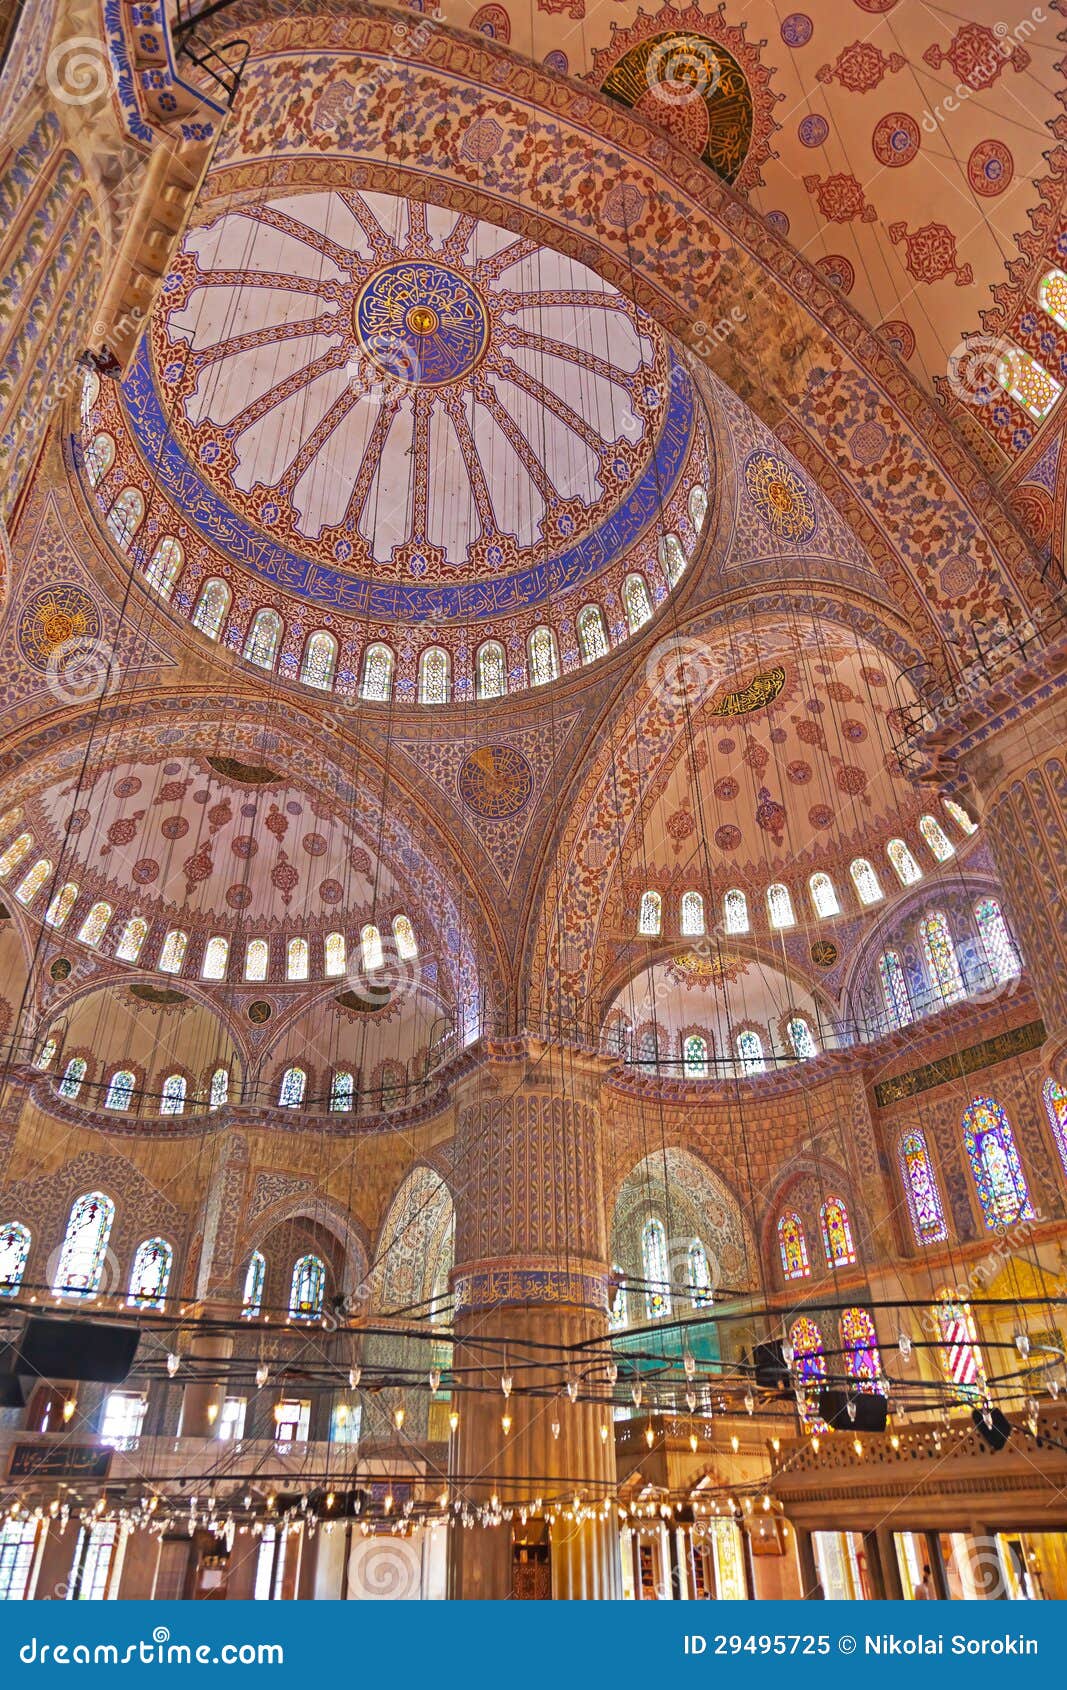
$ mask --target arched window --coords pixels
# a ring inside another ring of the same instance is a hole
[[[164,1239],[156,1237],[143,1241],[136,1250],[130,1280],[127,1304],[135,1307],[160,1309],[164,1306],[173,1260],[172,1246]]]
[[[539,626],[530,634],[528,644],[531,684],[536,686],[557,679],[559,672],[558,651],[554,632],[549,626]]]
[[[209,1089],[209,1109],[213,1111],[223,1107],[227,1104],[229,1096],[229,1070],[225,1067],[221,1067],[212,1072]]]
[[[943,1241],[948,1235],[935,1177],[930,1161],[924,1134],[916,1128],[904,1134],[899,1143],[898,1158],[914,1234],[919,1245]]]
[[[617,1009],[606,1020],[602,1038],[602,1046],[604,1054],[623,1059],[626,1053],[628,1038],[631,1029],[625,1015]]]
[[[661,538],[657,550],[658,560],[668,582],[672,587],[677,584],[685,570],[687,560],[685,552],[677,534],[669,533]]]
[[[96,947],[102,940],[113,915],[112,906],[103,900],[92,905],[78,933],[78,940],[86,945]]]
[[[418,955],[418,946],[411,921],[405,913],[395,915],[392,921],[392,931],[398,957],[403,961],[413,961]]]
[[[251,624],[245,642],[243,654],[245,660],[267,671],[273,671],[283,636],[283,622],[281,616],[273,609],[265,608],[258,611]]]
[[[181,973],[188,941],[186,932],[174,929],[167,932],[158,958],[158,967],[161,971],[171,973]]]
[[[128,1070],[118,1070],[111,1076],[105,1099],[105,1108],[115,1110],[125,1110],[130,1107],[136,1083],[134,1073]]]
[[[266,1271],[266,1261],[262,1253],[257,1250],[252,1253],[246,1272],[242,1297],[242,1313],[245,1318],[255,1318],[261,1313]]]
[[[995,374],[997,382],[1011,398],[1037,422],[1043,422],[1063,392],[1062,384],[1050,374],[1028,353],[1017,347],[1008,347],[998,361]]]
[[[333,686],[338,650],[337,639],[328,631],[318,630],[310,634],[305,645],[299,679],[305,684],[321,690],[330,690]]]
[[[641,1242],[643,1273],[646,1284],[646,1312],[649,1319],[663,1318],[670,1315],[672,1304],[666,1235],[662,1223],[657,1217],[647,1219],[642,1231]]]
[[[638,1063],[654,1065],[658,1063],[659,1054],[657,1029],[654,1023],[649,1022],[640,1027],[638,1031],[635,1046],[635,1058]]]
[[[28,1228],[18,1222],[8,1222],[0,1227],[0,1295],[11,1296],[19,1290],[24,1274],[31,1242],[31,1234]]]
[[[724,897],[724,927],[727,934],[742,934],[749,932],[749,920],[746,894],[738,889],[732,889],[727,891]]]
[[[693,1239],[688,1246],[687,1255],[688,1285],[691,1303],[695,1307],[709,1306],[713,1301],[713,1289],[711,1273],[706,1250],[700,1239]]]
[[[756,1075],[765,1072],[765,1061],[762,1041],[758,1033],[751,1029],[742,1029],[737,1035],[735,1047],[742,1073],[748,1075]]]
[[[225,978],[228,964],[229,952],[229,939],[223,935],[212,935],[205,948],[202,969],[202,977],[207,980],[221,981]]]
[[[615,1264],[613,1268],[613,1274],[616,1278],[616,1289],[609,1313],[609,1326],[612,1331],[619,1331],[628,1324],[628,1297],[627,1288],[621,1267]]]
[[[786,884],[776,883],[768,887],[766,896],[769,921],[772,928],[781,929],[792,927],[795,923],[795,919],[790,892]]]
[[[709,1055],[707,1038],[699,1034],[690,1034],[683,1040],[683,1072],[686,1078],[707,1078],[709,1070]]]
[[[780,1217],[777,1224],[778,1243],[783,1273],[786,1280],[794,1280],[810,1276],[810,1266],[803,1224],[797,1213],[787,1212]]]
[[[231,600],[231,592],[226,582],[218,578],[210,578],[203,584],[192,615],[192,624],[213,641],[219,638]]]
[[[951,798],[943,798],[942,802],[947,812],[966,835],[971,836],[977,832],[977,825],[963,807],[955,800]]]
[[[309,948],[307,940],[302,937],[295,937],[289,940],[287,947],[287,978],[292,981],[300,981],[307,980],[309,976]]]
[[[939,1360],[945,1380],[952,1388],[957,1401],[974,1404],[986,1396],[986,1376],[979,1346],[971,1304],[949,1288],[938,1293],[933,1309],[937,1322],[940,1339]]]
[[[954,854],[954,847],[936,818],[928,814],[921,817],[918,824],[920,833],[937,861],[942,863]]]
[[[101,1192],[92,1192],[79,1197],[72,1206],[60,1253],[53,1291],[56,1296],[84,1296],[93,1294],[98,1290],[115,1212],[113,1200]]]
[[[153,553],[145,572],[145,582],[164,599],[168,600],[183,564],[183,550],[179,541],[174,536],[165,536],[159,543]]]
[[[1018,976],[1021,968],[1019,956],[1008,930],[999,901],[990,895],[980,899],[975,905],[975,918],[986,961],[997,985]]]
[[[362,960],[364,969],[371,972],[381,970],[384,966],[384,953],[379,928],[373,924],[366,924],[361,928],[360,939]]]
[[[78,1097],[87,1069],[87,1061],[80,1057],[75,1057],[69,1060],[57,1088],[58,1095],[66,1099],[73,1100]]]
[[[363,676],[361,684],[361,693],[364,700],[386,702],[391,698],[395,660],[391,647],[378,643],[368,647],[364,657]]]
[[[90,487],[96,488],[114,463],[116,448],[114,438],[109,434],[103,431],[96,434],[86,450],[85,461]]]
[[[407,1077],[404,1065],[398,1061],[388,1060],[382,1063],[379,1076],[381,1105],[383,1109],[391,1108],[395,1105],[403,1102],[406,1090]]]
[[[100,389],[99,376],[95,370],[87,369],[83,378],[80,402],[80,417],[83,428],[87,426],[91,413],[98,401]]]
[[[140,491],[128,486],[118,494],[111,506],[106,519],[108,529],[118,545],[125,551],[144,518],[144,501]]]
[[[660,894],[653,890],[646,890],[641,897],[638,926],[639,936],[658,936],[661,930],[662,910],[662,900]]]
[[[266,939],[251,939],[246,946],[244,975],[245,981],[260,982],[266,981],[269,965],[269,945]]]
[[[590,604],[584,607],[580,612],[577,619],[577,631],[582,656],[584,663],[591,663],[607,655],[609,648],[603,616],[599,606]]]
[[[32,847],[33,841],[32,835],[27,832],[23,832],[10,843],[0,857],[0,877],[6,877],[21,861]]]
[[[346,941],[343,933],[332,933],[327,935],[324,946],[325,970],[327,978],[336,978],[344,975],[346,968]]]
[[[132,963],[136,962],[148,931],[148,924],[142,917],[131,917],[126,923],[115,951],[115,958]]]
[[[78,896],[78,886],[74,883],[67,883],[53,895],[44,919],[48,925],[58,928],[63,926],[69,915]]]
[[[829,1195],[819,1211],[824,1250],[828,1266],[834,1268],[854,1263],[856,1258],[847,1208],[841,1198]]]
[[[164,1079],[162,1090],[159,1111],[161,1115],[175,1115],[184,1113],[187,1090],[187,1080],[182,1074],[171,1074]]]
[[[329,1107],[332,1112],[348,1112],[352,1110],[354,1102],[354,1076],[350,1071],[336,1070],[332,1076]]]
[[[806,1018],[795,1016],[788,1019],[786,1031],[794,1056],[799,1060],[808,1060],[818,1056],[818,1047],[810,1026]]]
[[[652,617],[653,609],[646,581],[642,575],[634,573],[626,577],[623,587],[623,598],[629,630],[633,634]]]
[[[53,872],[51,860],[39,859],[27,873],[16,890],[15,895],[20,902],[26,905],[31,904]]]
[[[840,913],[840,907],[835,888],[829,875],[823,871],[812,875],[809,881],[811,900],[816,913],[821,918],[834,916]]]
[[[1045,1082],[1042,1093],[1052,1132],[1065,1170],[1067,1170],[1067,1089],[1050,1076]]]
[[[698,534],[702,527],[707,513],[708,505],[708,495],[703,486],[698,483],[693,486],[690,492],[688,504],[690,520],[694,529]]]
[[[919,925],[919,935],[931,987],[947,1004],[964,996],[964,985],[947,919],[943,912],[932,912]]]
[[[872,865],[867,859],[857,858],[850,865],[850,873],[860,902],[864,905],[869,905],[880,900],[884,895]]]
[[[887,843],[886,850],[887,856],[901,885],[908,886],[916,883],[922,879],[922,872],[911,850],[903,839],[895,838]]]
[[[40,1048],[34,1060],[34,1067],[40,1070],[45,1070],[50,1066],[55,1056],[57,1048],[57,1040],[54,1035],[49,1035]]]
[[[325,1268],[321,1259],[315,1255],[309,1254],[298,1259],[294,1265],[292,1276],[289,1312],[292,1317],[298,1319],[311,1319],[320,1316],[322,1312],[325,1283]]]
[[[802,1393],[802,1403],[798,1407],[803,1424],[811,1431],[825,1430],[825,1424],[818,1415],[818,1391],[826,1376],[826,1362],[821,1331],[817,1323],[808,1316],[801,1316],[790,1327],[789,1338],[794,1353],[793,1368],[799,1389],[806,1385],[812,1387]]]
[[[861,1307],[851,1307],[842,1312],[839,1323],[841,1344],[847,1375],[855,1382],[860,1391],[884,1394],[882,1364],[874,1326],[868,1311]]]
[[[896,951],[888,951],[879,958],[878,968],[886,1014],[891,1028],[900,1028],[910,1023],[912,1015],[901,958]]]
[[[279,1092],[279,1107],[300,1107],[304,1102],[307,1078],[306,1072],[300,1067],[293,1066],[286,1069],[283,1075]]]
[[[985,1221],[989,1228],[1011,1225],[1023,1219],[1034,1219],[1034,1214],[1010,1123],[1005,1112],[992,1098],[975,1098],[964,1114],[962,1125],[965,1145]]]
[[[434,646],[425,649],[420,656],[418,666],[418,699],[421,704],[436,705],[448,703],[451,693],[449,653],[442,647]]]
[[[703,896],[699,891],[691,890],[684,893],[681,900],[681,932],[683,936],[702,936],[705,932],[705,917]]]
[[[477,689],[478,697],[483,700],[506,695],[507,687],[506,653],[502,644],[495,640],[487,640],[479,646],[476,657]]]

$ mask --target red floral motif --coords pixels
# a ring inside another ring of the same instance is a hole
[[[813,772],[811,765],[804,760],[793,760],[787,765],[786,772],[790,781],[796,784],[804,784],[811,780]]]
[[[758,771],[765,767],[769,759],[770,754],[766,747],[756,741],[750,739],[746,741],[742,755],[742,759],[746,765]]]
[[[721,851],[735,851],[742,842],[742,832],[737,826],[730,824],[724,824],[717,828],[714,837],[715,843]]]
[[[184,861],[183,869],[188,885],[186,890],[190,893],[195,885],[207,880],[213,872],[214,865],[209,847],[205,846]]]
[[[139,823],[145,812],[139,809],[132,817],[121,818],[110,825],[106,835],[107,843],[101,847],[100,856],[109,855],[113,847],[128,845],[136,835]]]
[[[680,850],[685,839],[693,833],[696,825],[693,817],[687,810],[678,810],[667,818],[666,827],[668,833],[674,842],[674,849],[676,853]]]
[[[299,883],[299,875],[297,871],[287,860],[283,860],[274,866],[271,872],[271,881],[274,886],[282,895],[283,903],[288,906],[291,900],[292,893]]]
[[[1009,148],[1002,141],[990,139],[979,143],[972,151],[968,160],[967,169],[968,182],[974,192],[982,197],[996,197],[1009,186],[1014,174],[1014,160]]]
[[[823,746],[825,738],[823,729],[818,722],[806,719],[802,719],[795,723],[797,737],[803,744]]]
[[[184,817],[179,815],[166,818],[161,825],[160,830],[163,837],[174,842],[184,836],[189,830],[189,821]]]
[[[923,53],[924,62],[937,70],[946,62],[950,64],[958,80],[964,83],[974,92],[990,87],[999,77],[1008,64],[1017,74],[1028,68],[1031,62],[1030,55],[1016,44],[1000,38],[987,26],[969,21],[958,30],[945,52],[935,43]]]
[[[823,278],[845,295],[852,292],[855,281],[855,268],[847,258],[839,254],[829,254],[816,259],[814,267]]]
[[[943,224],[929,223],[910,233],[905,222],[895,222],[888,227],[889,238],[894,244],[905,243],[905,268],[914,279],[929,284],[953,275],[956,287],[968,285],[973,281],[973,271],[970,263],[960,264],[957,256],[955,235]]]
[[[135,883],[142,885],[150,884],[155,881],[159,873],[159,864],[152,858],[143,858],[136,862],[131,872],[131,876]]]
[[[270,811],[264,823],[267,830],[279,840],[283,839],[288,830],[289,823],[286,817],[279,809],[277,805],[272,803]]]
[[[335,879],[326,879],[321,884],[319,890],[320,897],[323,903],[330,904],[338,903],[343,895],[343,888],[340,882]]]
[[[860,766],[843,764],[835,770],[835,781],[839,790],[850,795],[857,795],[864,792],[868,783],[868,777],[866,771]]]
[[[903,361],[909,360],[915,349],[915,337],[914,332],[908,323],[901,319],[886,320],[881,326],[880,332],[887,343]]]
[[[833,65],[824,65],[815,73],[820,82],[827,83],[835,80],[844,88],[853,92],[867,92],[878,86],[887,73],[896,73],[905,67],[906,60],[901,54],[894,52],[887,57],[880,49],[869,42],[857,41],[841,51]]]
[[[786,812],[784,806],[774,799],[767,788],[763,786],[758,793],[759,799],[755,814],[757,823],[762,830],[772,835],[776,845],[781,845],[786,821]]]
[[[211,831],[214,832],[229,822],[232,818],[232,809],[229,800],[225,799],[213,806],[207,813],[208,820]]]
[[[309,856],[316,857],[325,854],[327,847],[327,842],[323,835],[313,832],[305,835],[302,840],[302,847]]]
[[[174,802],[183,798],[190,783],[188,779],[183,781],[173,780],[164,783],[159,790],[154,801],[157,805],[163,803]]]
[[[802,178],[805,189],[816,196],[821,213],[829,220],[844,223],[858,218],[864,222],[874,222],[878,216],[875,208],[866,201],[862,186],[852,174],[836,173],[823,180],[818,175],[809,175]]]
[[[728,776],[716,781],[713,790],[716,797],[725,802],[735,801],[740,791],[739,784],[735,778]]]
[[[896,111],[881,118],[873,131],[872,148],[875,156],[882,165],[888,168],[898,168],[912,161],[919,151],[921,139],[918,122],[908,114]]]

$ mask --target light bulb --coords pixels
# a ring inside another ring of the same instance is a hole
[[[617,1382],[618,1374],[618,1366],[614,1359],[610,1359],[606,1364],[605,1371],[608,1383],[613,1386]]]
[[[77,1405],[77,1399],[72,1397],[65,1400],[63,1407],[62,1415],[64,1422],[69,1422],[76,1411]]]
[[[780,1439],[776,1436],[771,1439],[772,1450],[777,1454],[780,1450]]]
[[[327,1493],[325,1500],[325,1505],[327,1509],[332,1509],[335,1504],[335,1494],[332,1490]]]
[[[689,1442],[690,1448],[693,1453],[696,1453],[698,1446],[698,1440],[697,1435],[692,1431],[689,1436]]]
[[[818,1435],[814,1434],[811,1439],[811,1444],[814,1451],[818,1454],[820,1447],[820,1439]]]
[[[654,1442],[654,1431],[651,1422],[647,1427],[645,1436],[648,1447],[651,1448]]]
[[[863,1452],[863,1446],[861,1441],[858,1437],[854,1439],[853,1446],[854,1451],[857,1456],[861,1456]]]
[[[258,1387],[263,1387],[267,1382],[269,1375],[269,1371],[268,1366],[264,1363],[260,1363],[256,1370],[255,1377],[255,1382]]]
[[[402,1405],[398,1405],[395,1409],[393,1415],[394,1425],[398,1431],[402,1429],[405,1421],[405,1410]]]
[[[639,1380],[633,1386],[631,1392],[632,1401],[635,1407],[640,1407],[642,1399],[642,1386]]]
[[[683,1366],[686,1378],[691,1381],[695,1375],[696,1367],[695,1359],[687,1344],[683,1352]]]
[[[553,1419],[550,1425],[550,1428],[553,1439],[558,1440],[561,1429],[559,1419]]]
[[[735,1433],[731,1438],[731,1446],[734,1453],[737,1453],[739,1446],[739,1441],[738,1437]]]
[[[787,1338],[781,1345],[783,1361],[787,1367],[792,1365],[795,1355],[795,1350],[793,1345]]]
[[[501,1418],[501,1424],[502,1430],[505,1436],[509,1434],[512,1424],[512,1420],[511,1415],[505,1412]]]
[[[600,1438],[603,1443],[607,1443],[609,1432],[609,1427],[607,1421],[602,1421],[600,1427]]]
[[[502,1374],[500,1383],[502,1393],[506,1400],[510,1395],[512,1390],[512,1374],[506,1371]]]
[[[566,1387],[568,1396],[572,1403],[576,1403],[579,1392],[579,1382],[575,1377],[568,1378]]]
[[[898,1434],[894,1432],[890,1438],[890,1442],[891,1446],[894,1451],[898,1450],[900,1445],[900,1439]]]
[[[348,1372],[348,1381],[350,1389],[356,1389],[360,1383],[362,1368],[357,1365],[350,1368]]]
[[[857,1405],[855,1399],[850,1396],[847,1400],[846,1407],[846,1411],[850,1422],[855,1422],[857,1413]]]
[[[904,1331],[900,1331],[897,1342],[899,1354],[904,1361],[908,1361],[912,1354],[913,1346],[911,1336]]]
[[[751,1389],[747,1389],[745,1394],[744,1401],[745,1409],[749,1416],[754,1414],[755,1400]]]
[[[218,1403],[212,1402],[207,1406],[207,1419],[209,1424],[213,1425],[218,1417],[219,1411]]]
[[[697,1399],[696,1394],[692,1389],[688,1389],[685,1396],[686,1405],[691,1413],[695,1408]]]
[[[1030,1355],[1031,1349],[1031,1341],[1029,1335],[1025,1332],[1021,1332],[1015,1335],[1015,1345],[1020,1356],[1025,1359]]]
[[[174,1352],[170,1352],[167,1356],[166,1361],[166,1369],[169,1376],[174,1377],[178,1371],[180,1366],[180,1355]]]
[[[449,1423],[451,1431],[454,1432],[458,1429],[460,1418],[458,1411],[456,1409],[452,1409],[449,1415]]]
[[[441,1382],[441,1373],[440,1369],[436,1367],[432,1367],[429,1372],[429,1386],[432,1393],[437,1393]]]

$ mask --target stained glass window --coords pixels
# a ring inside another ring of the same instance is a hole
[[[98,1290],[115,1212],[112,1200],[101,1192],[92,1192],[77,1198],[71,1210],[61,1249],[53,1290],[56,1295],[83,1296],[93,1294]]]
[[[928,814],[921,817],[918,824],[920,833],[937,861],[942,863],[954,854],[954,847],[936,818]]]
[[[245,1318],[256,1318],[261,1313],[266,1271],[266,1259],[260,1251],[254,1251],[251,1255],[245,1277],[242,1298],[242,1313]]]
[[[646,1284],[646,1312],[649,1319],[663,1318],[670,1315],[672,1305],[666,1235],[662,1223],[658,1218],[652,1217],[646,1221],[642,1231],[641,1242],[643,1273]]]
[[[77,898],[78,886],[74,883],[66,883],[53,897],[44,918],[46,923],[57,928],[64,925]]]
[[[384,953],[379,928],[373,924],[366,924],[361,928],[360,939],[362,959],[364,968],[369,971],[381,970],[384,966]]]
[[[293,1269],[289,1309],[290,1315],[299,1319],[310,1319],[321,1315],[325,1284],[325,1268],[321,1259],[314,1255],[309,1254],[297,1259]]]
[[[947,1230],[934,1174],[930,1162],[924,1135],[920,1130],[911,1130],[901,1137],[898,1152],[901,1172],[913,1228],[918,1244],[925,1244],[942,1241],[947,1237]]]
[[[693,1239],[688,1246],[687,1255],[688,1284],[691,1302],[694,1307],[702,1307],[710,1305],[713,1301],[713,1289],[711,1273],[706,1250],[700,1239]]]
[[[677,584],[685,570],[687,558],[678,534],[669,533],[660,540],[658,548],[658,560],[668,582],[673,586]]]
[[[942,801],[947,812],[966,835],[971,836],[977,832],[977,825],[963,807],[955,799],[945,797]]]
[[[174,929],[167,932],[158,958],[158,967],[162,972],[181,973],[188,941],[187,934],[181,930]]]
[[[1036,422],[1043,422],[1063,392],[1062,384],[1044,369],[1031,355],[1017,347],[1010,347],[998,361],[996,368],[996,381]]]
[[[0,1226],[0,1295],[12,1296],[17,1292],[23,1279],[31,1242],[31,1234],[28,1228],[18,1222],[9,1222]]]
[[[336,978],[344,975],[346,968],[346,941],[343,933],[332,933],[327,935],[324,947],[326,977]]]
[[[183,564],[183,551],[180,543],[174,536],[165,536],[159,543],[153,553],[145,572],[145,583],[165,599],[169,598]]]
[[[975,906],[976,923],[987,963],[997,985],[1020,974],[1020,959],[1007,927],[999,901],[990,895],[979,899]]]
[[[363,698],[369,701],[385,702],[390,699],[392,692],[394,664],[395,660],[391,648],[383,644],[375,644],[368,647],[365,654],[361,691]]]
[[[607,655],[609,647],[603,618],[600,608],[595,605],[586,605],[577,617],[577,631],[584,663],[589,663]]]
[[[882,1364],[873,1322],[867,1310],[861,1307],[853,1307],[843,1311],[840,1317],[839,1327],[846,1372],[856,1383],[860,1391],[884,1393]]]
[[[609,1323],[611,1330],[616,1331],[621,1329],[627,1325],[628,1317],[628,1300],[627,1289],[622,1270],[616,1263],[613,1268],[613,1273],[616,1277],[616,1289],[609,1313]]]
[[[643,1064],[656,1064],[658,1060],[658,1035],[656,1025],[650,1022],[643,1025],[638,1031],[635,1046],[636,1061]]]
[[[58,1094],[64,1098],[72,1100],[78,1097],[87,1069],[87,1061],[80,1057],[73,1057],[67,1064],[63,1075],[57,1088]]]
[[[824,1249],[828,1266],[833,1268],[854,1263],[856,1258],[847,1208],[841,1198],[830,1195],[820,1209],[820,1219]]]
[[[890,1027],[897,1028],[905,1026],[911,1021],[912,1015],[901,958],[896,951],[889,951],[880,956],[878,966],[884,1004]]]
[[[173,1260],[173,1249],[164,1239],[156,1237],[144,1241],[138,1246],[134,1259],[127,1300],[130,1306],[160,1309],[164,1306]]]
[[[758,1033],[751,1029],[743,1029],[737,1035],[735,1048],[742,1072],[747,1075],[762,1074],[765,1070],[765,1061],[762,1041]]]
[[[83,378],[80,402],[80,419],[83,427],[87,426],[91,412],[96,405],[99,397],[100,386],[99,377],[95,370],[88,369]]]
[[[1043,1089],[1043,1097],[1053,1135],[1065,1170],[1067,1170],[1067,1089],[1050,1076],[1045,1082]]]
[[[790,892],[786,884],[776,883],[768,887],[766,896],[769,921],[772,928],[777,929],[792,927],[795,923],[795,919]]]
[[[641,936],[656,936],[660,933],[662,916],[662,902],[660,894],[653,890],[647,890],[642,894],[639,913],[638,932]]]
[[[823,871],[810,876],[809,887],[812,903],[818,917],[830,917],[840,913],[840,906],[834,885],[829,875]]]
[[[1055,320],[1062,329],[1067,330],[1067,276],[1060,268],[1052,268],[1043,275],[1037,286],[1037,298],[1039,306]]]
[[[128,1070],[118,1070],[111,1076],[105,1099],[105,1107],[114,1110],[127,1110],[130,1106],[136,1083],[134,1073]]]
[[[204,979],[219,981],[225,979],[229,954],[229,939],[223,935],[212,935],[205,948],[201,975]]]
[[[787,1033],[792,1050],[798,1060],[808,1060],[818,1056],[818,1047],[810,1026],[805,1017],[795,1016],[790,1018],[787,1024]]]
[[[727,891],[724,897],[724,925],[726,933],[735,934],[747,933],[749,929],[749,920],[746,894],[738,889],[732,889]]]
[[[425,649],[420,656],[418,667],[418,697],[420,703],[428,705],[446,704],[449,700],[451,691],[449,654],[445,649],[436,646]]]
[[[0,857],[0,877],[6,877],[19,863],[32,847],[33,841],[32,835],[27,832],[23,832],[10,843]]]
[[[47,859],[39,859],[27,873],[16,890],[15,896],[21,903],[29,905],[38,894],[45,883],[52,876],[52,863]]]
[[[78,941],[90,946],[97,946],[103,938],[113,914],[112,906],[108,902],[100,901],[92,905],[78,933]]]
[[[334,1112],[347,1112],[352,1110],[354,1101],[354,1076],[350,1071],[336,1070],[332,1077],[329,1108]]]
[[[988,1227],[1011,1225],[1023,1219],[1034,1219],[1034,1214],[1010,1123],[1005,1112],[993,1099],[980,1097],[973,1100],[963,1116],[964,1141],[982,1210]]]
[[[699,936],[705,933],[704,899],[699,891],[690,890],[684,893],[681,900],[681,933],[685,936]]]
[[[186,1099],[187,1085],[185,1077],[180,1074],[173,1074],[166,1077],[163,1084],[160,1102],[160,1115],[174,1115],[183,1113]]]
[[[269,671],[273,671],[283,634],[283,624],[281,616],[274,610],[266,608],[260,610],[254,618],[246,638],[243,655],[248,662]]]
[[[411,921],[405,913],[395,915],[392,921],[392,930],[397,953],[399,958],[404,961],[414,960],[418,955],[418,947]]]
[[[129,487],[122,490],[114,500],[106,518],[107,527],[118,545],[126,550],[144,518],[144,499],[136,488]]]
[[[900,883],[905,887],[914,884],[922,879],[922,872],[911,850],[903,839],[895,838],[887,842],[886,853]]]
[[[558,677],[559,669],[558,654],[555,635],[549,626],[540,626],[531,633],[528,643],[531,679],[532,685],[539,685],[553,680]]]
[[[148,924],[142,917],[132,917],[126,923],[115,952],[117,959],[129,962],[136,962],[148,931]]]
[[[810,1267],[803,1223],[796,1213],[789,1212],[782,1215],[777,1222],[778,1242],[783,1274],[788,1281],[810,1276]]]
[[[706,490],[699,483],[691,489],[688,502],[690,519],[694,529],[698,534],[703,524],[708,510],[708,498]]]
[[[881,887],[872,865],[867,859],[859,858],[850,863],[850,873],[860,902],[865,905],[869,905],[880,900],[884,896]]]
[[[300,1067],[294,1066],[286,1069],[283,1075],[279,1093],[279,1107],[300,1107],[304,1100],[307,1077],[306,1072]]]
[[[949,1288],[939,1292],[933,1309],[937,1322],[940,1341],[939,1359],[944,1377],[953,1388],[957,1401],[975,1404],[986,1396],[986,1376],[979,1346],[971,1304]]]
[[[34,1065],[38,1070],[43,1070],[49,1067],[55,1056],[57,1048],[57,1039],[50,1034],[40,1048],[34,1060]]]
[[[230,589],[222,579],[210,578],[203,584],[192,615],[192,624],[213,641],[219,638],[231,599]]]
[[[292,981],[300,981],[307,980],[309,975],[309,948],[307,940],[302,937],[295,937],[289,940],[287,947],[287,978]]]
[[[818,1390],[826,1375],[826,1362],[821,1331],[817,1323],[808,1316],[801,1316],[790,1326],[789,1337],[794,1353],[793,1368],[799,1386],[810,1385],[811,1389],[803,1392],[802,1400],[803,1406],[798,1405],[803,1423],[809,1430],[817,1431],[826,1429],[818,1414]]]
[[[269,965],[269,943],[264,939],[251,939],[246,946],[244,977],[246,981],[261,982],[266,981]]]
[[[651,618],[653,612],[647,584],[643,576],[635,573],[626,577],[623,587],[623,597],[629,629],[631,633],[635,632]]]
[[[219,1067],[212,1073],[209,1088],[209,1110],[215,1110],[221,1108],[227,1104],[229,1095],[229,1070],[225,1067]]]
[[[709,1070],[708,1042],[704,1036],[697,1034],[690,1034],[683,1040],[683,1072],[686,1077],[706,1078]]]
[[[476,659],[478,697],[484,699],[505,696],[507,688],[506,656],[503,644],[494,640],[487,640],[479,646]]]
[[[964,995],[964,986],[947,919],[943,912],[933,912],[920,923],[919,935],[931,985],[946,1003],[955,1001]]]
[[[337,640],[329,632],[318,630],[309,635],[305,647],[300,672],[300,679],[304,684],[323,690],[330,690],[333,685],[338,649]]]
[[[92,440],[86,451],[85,460],[90,486],[96,488],[114,463],[116,449],[113,437],[105,432],[99,432]]]

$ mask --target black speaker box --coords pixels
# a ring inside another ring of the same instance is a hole
[[[885,1431],[888,1408],[887,1398],[880,1393],[858,1392],[850,1398],[845,1391],[826,1389],[818,1392],[818,1415],[834,1430],[875,1433]],[[856,1409],[854,1419],[849,1413],[850,1399]]]
[[[21,1382],[13,1371],[17,1360],[17,1345],[6,1342],[0,1345],[0,1408],[17,1407],[25,1407],[25,1393]]]
[[[31,1317],[19,1343],[18,1372],[47,1380],[95,1382],[117,1384],[125,1381],[131,1369],[139,1338],[137,1327],[76,1320]]]
[[[758,1344],[754,1347],[753,1356],[756,1385],[762,1388],[777,1390],[785,1392],[790,1389],[790,1375],[782,1353],[782,1345],[779,1340]]]
[[[999,1452],[1005,1447],[1014,1429],[1012,1424],[999,1408],[993,1407],[984,1411],[976,1407],[972,1412],[972,1419],[977,1433],[994,1451]],[[986,1424],[985,1415],[989,1416],[990,1424]]]

